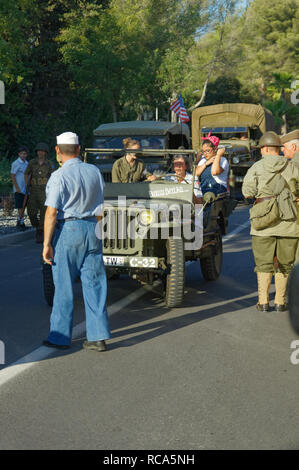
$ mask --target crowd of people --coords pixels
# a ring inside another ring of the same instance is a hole
[[[73,316],[73,295],[72,284],[80,274],[85,305],[87,340],[82,346],[86,349],[105,351],[110,332],[106,306],[107,284],[102,255],[102,245],[95,233],[96,222],[102,218],[104,182],[99,169],[93,165],[83,163],[79,157],[80,151],[78,136],[71,132],[66,132],[57,137],[56,155],[61,167],[55,171],[47,158],[49,149],[46,143],[38,143],[35,149],[36,158],[27,163],[28,149],[20,146],[17,160],[12,163],[11,175],[18,214],[17,226],[24,231],[24,212],[26,204],[32,226],[36,227],[36,242],[43,242],[43,261],[52,266],[55,289],[49,336],[44,342],[44,346],[62,349],[70,348]],[[250,212],[252,244],[258,287],[257,310],[269,312],[269,290],[273,275],[275,280],[275,310],[286,311],[286,292],[289,275],[294,264],[298,247],[299,233],[298,203],[299,193],[299,129],[280,137],[273,132],[266,132],[261,138],[259,144],[262,158],[251,166],[245,177],[242,188],[244,198],[254,198],[255,202]],[[219,137],[209,135],[203,138],[202,152],[196,163],[193,202],[200,205],[205,192],[217,194],[227,193],[229,164],[224,156],[225,148],[219,148]],[[138,141],[128,138],[123,141],[126,153],[113,164],[111,181],[124,183],[156,180],[156,176],[146,171],[144,164],[137,156],[140,145]],[[168,176],[168,180],[190,185],[193,181],[188,158],[179,154],[173,157],[173,174]]]

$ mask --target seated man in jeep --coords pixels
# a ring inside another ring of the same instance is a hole
[[[165,177],[166,180],[178,182],[179,183],[192,184],[193,177],[190,171],[190,164],[187,156],[183,155],[174,155],[173,162],[173,167],[175,175]],[[197,177],[195,175],[194,184],[194,191],[193,202],[196,204],[202,204],[202,193],[199,182]]]
[[[143,181],[145,180],[150,181],[154,181],[156,177],[147,172],[145,168],[144,162],[138,159],[136,154],[132,152],[127,152],[124,157],[120,158],[113,164],[112,171],[112,183],[133,183]],[[125,149],[136,149],[137,152],[140,148],[140,145],[138,141],[130,138],[125,138],[123,142]]]

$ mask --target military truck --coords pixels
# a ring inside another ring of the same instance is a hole
[[[137,120],[135,121],[130,121],[102,124],[93,131],[94,138],[93,145],[93,149],[101,148],[105,150],[110,149],[121,149],[118,153],[114,152],[113,157],[107,153],[102,153],[97,155],[97,159],[101,162],[101,171],[105,182],[111,182],[111,169],[114,162],[114,158],[123,155],[123,139],[129,137],[140,142],[141,149],[145,150],[154,149],[176,149],[180,147],[187,149],[191,147],[190,130],[187,124],[181,123],[161,121],[145,121]],[[147,158],[147,168],[151,173],[155,169],[151,164],[151,159]]]
[[[103,241],[103,256],[108,278],[123,273],[128,274],[142,283],[151,284],[157,280],[161,281],[166,307],[178,307],[183,301],[185,286],[185,261],[200,261],[201,269],[204,278],[209,281],[217,280],[222,270],[222,237],[227,231],[228,218],[237,202],[224,193],[215,197],[213,193],[206,193],[201,204],[194,205],[194,184],[197,152],[192,150],[154,149],[138,151],[147,168],[152,167],[157,179],[151,182],[146,181],[138,183],[106,183],[104,197],[104,210],[102,222],[97,225],[97,235]],[[184,184],[169,180],[173,176],[172,161],[174,154],[188,155],[192,176],[192,184]],[[84,150],[84,160],[106,170],[106,156],[115,161],[124,150],[119,148],[114,149],[97,148]],[[51,266],[43,264],[44,290],[47,302],[51,305],[53,300],[54,288],[51,276]]]
[[[220,141],[219,145],[226,147],[225,157],[229,160],[230,168],[230,172],[229,181],[231,192],[235,197],[241,198],[241,188],[244,177],[250,166],[260,158],[260,152],[257,147],[259,139],[264,132],[272,130],[279,133],[279,126],[277,125],[271,112],[260,105],[241,103],[230,103],[226,104],[220,104],[196,108],[192,114],[192,149],[200,150],[203,141],[200,138],[208,136],[209,132],[213,135],[219,137]]]

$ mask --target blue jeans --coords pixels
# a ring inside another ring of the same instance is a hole
[[[102,246],[101,241],[97,239],[95,233],[96,221],[84,220],[75,220],[61,223],[55,233],[53,244],[54,252],[54,260],[52,268],[55,287],[54,299],[50,322],[50,333],[47,339],[54,344],[69,345],[71,341],[73,321],[73,283],[80,275],[85,307],[87,341],[96,341],[110,338],[110,331],[106,306],[107,288],[106,274],[102,256]]]

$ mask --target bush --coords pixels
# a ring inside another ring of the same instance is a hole
[[[4,157],[0,157],[0,185],[6,185],[10,183],[11,181],[11,179],[10,174],[12,161],[5,155]]]

